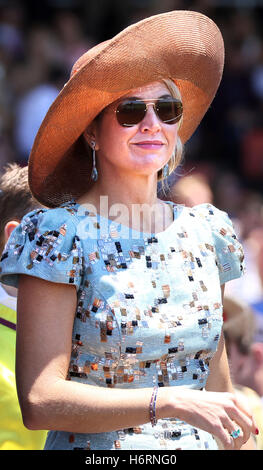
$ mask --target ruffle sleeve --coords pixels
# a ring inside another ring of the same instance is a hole
[[[220,283],[223,284],[229,281],[240,277],[244,274],[245,268],[243,248],[236,235],[233,224],[227,213],[217,208],[210,204],[201,204],[191,209],[196,213],[209,225],[209,230],[211,234],[216,258],[216,262],[219,272]]]
[[[19,274],[25,274],[41,278],[51,282],[75,285],[78,289],[81,283],[82,275],[83,258],[80,240],[77,234],[77,225],[71,213],[63,208],[57,208],[55,209],[40,209],[34,210],[25,215],[20,224],[13,230],[2,254],[0,265],[0,281],[5,284],[17,287],[18,283]]]

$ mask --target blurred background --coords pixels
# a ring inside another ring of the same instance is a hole
[[[245,280],[233,281],[228,289],[259,308],[263,303],[263,107],[263,0],[87,0],[48,0],[36,1],[0,0],[0,174],[7,163],[15,162],[26,166],[34,137],[47,110],[68,78],[74,61],[84,52],[96,44],[113,36],[130,24],[151,15],[175,9],[186,9],[199,11],[211,17],[220,27],[225,41],[226,55],[225,69],[221,85],[215,99],[198,129],[185,147],[184,160],[172,179],[172,193],[168,197],[189,205],[205,202],[211,202],[221,209],[227,211],[232,218],[239,236],[244,244],[247,261],[247,275]]]

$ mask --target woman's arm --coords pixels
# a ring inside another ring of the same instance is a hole
[[[71,353],[72,331],[77,299],[75,287],[62,284],[58,284],[21,274],[19,282],[17,336],[17,382],[18,394],[25,425],[30,429],[49,429],[83,433],[99,433],[137,426],[149,422],[149,405],[153,388],[145,388],[128,390],[124,389],[97,387],[66,380],[67,372]],[[228,433],[223,429],[222,419],[229,428],[228,414],[236,416],[242,423],[242,429],[252,429],[252,422],[233,401],[231,394],[214,393],[191,390],[180,387],[159,387],[157,401],[157,418],[177,417],[217,436],[223,443],[225,447],[231,447],[231,440]]]
[[[72,331],[77,299],[75,287],[62,284],[53,283],[33,277],[21,275],[19,280],[18,301],[18,306],[16,370],[18,395],[25,425],[31,429],[52,429],[83,433],[88,432],[105,432],[138,425],[149,421],[149,405],[151,397],[152,389],[125,390],[97,387],[66,380],[72,345]]]
[[[228,392],[233,393],[233,388],[231,380],[227,356],[225,346],[224,337],[222,331],[217,350],[209,364],[210,372],[207,382],[206,387],[206,391]],[[222,298],[222,304],[223,302],[225,285],[221,286]]]

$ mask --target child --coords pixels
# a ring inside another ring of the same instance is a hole
[[[0,285],[0,342],[1,346],[0,353],[0,394],[1,398],[0,405],[0,450],[41,450],[43,447],[46,436],[46,431],[30,431],[24,427],[16,391],[15,374],[15,354],[16,332],[16,306],[17,302],[16,293],[16,288]],[[17,226],[24,215],[31,210],[39,206],[32,196],[28,186],[27,171],[26,167],[22,168],[15,164],[10,164],[6,169],[0,180],[0,248],[1,253],[13,229]]]

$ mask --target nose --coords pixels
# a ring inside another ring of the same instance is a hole
[[[147,110],[143,120],[142,120],[140,124],[140,128],[141,132],[145,133],[146,132],[154,133],[158,132],[161,128],[161,123],[158,117],[155,112],[154,108],[152,104],[147,105]]]

